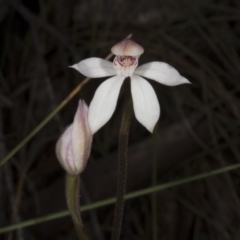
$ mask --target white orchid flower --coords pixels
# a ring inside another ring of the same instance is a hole
[[[77,111],[75,115],[73,123],[69,126],[66,129],[57,142],[56,147],[56,154],[59,161],[62,166],[67,172],[68,174],[73,175],[77,175],[81,173],[85,169],[90,153],[92,141],[92,135],[91,130],[88,123],[88,107],[84,101],[80,100]]]
[[[75,69],[84,75],[90,78],[98,78],[102,77],[113,76],[102,83],[98,88],[89,107],[89,113],[88,117],[91,130],[93,134],[99,130],[111,117],[116,107],[117,101],[121,86],[126,77],[131,77],[131,90],[134,112],[137,120],[151,132],[152,132],[160,116],[160,106],[155,92],[150,84],[143,77],[145,77],[165,85],[174,86],[185,83],[190,83],[187,79],[181,76],[178,71],[166,63],[162,62],[151,62],[138,67],[138,59],[144,50],[141,46],[130,39],[125,39],[112,47],[111,51],[115,56],[113,63],[100,58],[91,57],[80,62],[70,67]]]

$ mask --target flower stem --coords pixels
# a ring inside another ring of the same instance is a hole
[[[152,166],[152,186],[156,186],[157,184],[157,171],[158,167],[157,154],[157,136],[156,131],[157,133],[156,128],[153,134],[153,147]],[[157,240],[158,236],[157,223],[157,196],[156,192],[153,192],[151,197],[152,213],[152,240]]]
[[[120,236],[122,223],[124,204],[124,196],[126,187],[127,171],[127,157],[128,143],[129,129],[131,120],[132,112],[132,102],[130,97],[129,100],[125,103],[122,117],[121,122],[119,137],[119,146],[118,167],[118,175],[117,192],[116,196],[117,198],[115,206],[114,220],[113,223],[112,240],[119,240]]]
[[[71,175],[67,174],[66,177],[66,196],[68,208],[73,220],[74,226],[79,240],[89,240],[83,229],[83,227],[80,212],[80,203],[79,199],[80,195],[80,176],[78,175]]]

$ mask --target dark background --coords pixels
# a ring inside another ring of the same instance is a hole
[[[178,69],[192,84],[169,87],[150,81],[156,92],[161,106],[161,116],[153,135],[148,132],[133,117],[130,133],[128,179],[127,192],[152,186],[152,180],[157,173],[157,184],[184,178],[239,162],[240,158],[239,146],[240,94],[240,2],[236,0],[184,0],[180,1],[172,0],[132,0],[37,0],[0,0],[0,153],[1,159],[5,156],[59,104],[84,78],[80,73],[67,67],[88,57],[94,56],[103,58],[109,54],[111,47],[132,32],[133,39],[144,47],[145,52],[140,59],[140,64],[152,61],[164,61]],[[156,194],[156,210],[152,210],[154,205],[152,194],[126,201],[122,235],[123,240],[159,239],[164,240],[217,240],[240,239],[240,228],[239,169],[227,173],[161,191]],[[55,156],[55,143],[64,128],[72,122],[79,98],[83,98],[89,104],[96,89],[104,79],[92,79],[52,120],[0,169],[0,227],[53,213],[67,209],[64,194],[64,173]],[[81,201],[82,205],[115,196],[116,189],[117,157],[118,131],[120,123],[124,91],[130,86],[127,80],[122,89],[114,116],[94,137],[92,152],[88,165],[82,177],[82,188]],[[76,238],[70,216],[0,235],[0,239],[37,240],[68,240]],[[91,239],[101,240],[110,238],[114,205],[109,206],[83,213],[84,225]],[[153,233],[153,226],[157,226],[157,233]],[[153,164],[155,158],[157,166]]]

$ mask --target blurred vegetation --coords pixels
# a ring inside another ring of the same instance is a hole
[[[134,34],[133,39],[144,47],[145,52],[140,59],[140,64],[152,61],[164,61],[178,69],[180,73],[191,81],[192,85],[183,85],[172,88],[150,81],[156,91],[161,107],[161,118],[152,137],[134,118],[131,125],[129,155],[128,193],[154,184],[168,182],[240,162],[240,131],[239,127],[240,115],[240,4],[238,0],[198,0],[168,1],[84,0],[80,1],[76,0],[0,0],[0,160],[5,156],[33,129],[85,78],[68,66],[88,57],[94,56],[103,58],[108,55],[112,46],[130,33]],[[240,227],[239,170],[219,175],[132,200],[126,202],[122,239],[135,240],[151,239],[172,240],[221,240],[240,239]],[[64,173],[55,157],[55,142],[66,126],[71,123],[79,98],[84,98],[89,105],[96,89],[104,79],[92,79],[55,117],[0,169],[0,226],[4,226],[66,209],[64,194]],[[126,80],[120,95],[117,110],[110,122],[95,135],[92,154],[87,168],[82,177],[82,204],[89,203],[115,195],[118,135],[124,92],[130,85]],[[1,239],[57,239],[76,239],[70,218],[66,217],[4,234]],[[83,213],[83,221],[91,239],[109,239],[113,214],[113,205]]]

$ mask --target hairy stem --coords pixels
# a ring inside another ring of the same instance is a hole
[[[115,208],[114,222],[113,223],[112,240],[119,240],[121,231],[123,214],[124,204],[124,196],[126,187],[127,171],[127,158],[128,142],[129,130],[132,113],[132,103],[131,99],[129,99],[124,106],[123,114],[122,116],[119,137],[119,147],[118,168],[118,174],[117,193],[116,197],[117,197]]]
[[[71,175],[67,174],[66,177],[66,196],[68,208],[73,220],[74,226],[79,240],[89,240],[89,239],[85,233],[83,227],[80,212],[80,199],[79,201],[80,193],[80,176],[78,175]]]

